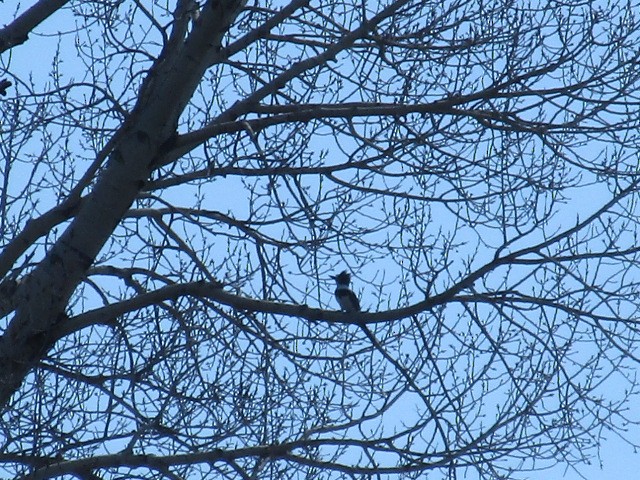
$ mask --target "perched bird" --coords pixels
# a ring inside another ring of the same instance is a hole
[[[348,313],[360,311],[360,305],[358,299],[354,293],[349,287],[350,281],[350,274],[346,271],[344,271],[338,275],[332,277],[336,282],[335,297],[342,310]]]
[[[1,81],[0,79],[0,95],[5,96],[7,95],[7,90],[12,84],[13,83],[6,79],[2,79]]]

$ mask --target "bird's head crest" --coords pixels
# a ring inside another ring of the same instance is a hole
[[[350,275],[346,270],[335,276],[332,276],[332,278],[337,281],[336,282],[340,284],[344,284],[348,285],[350,281]]]

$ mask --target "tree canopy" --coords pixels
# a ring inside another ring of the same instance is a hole
[[[0,31],[0,232],[0,334],[0,472],[20,478],[283,478],[522,478],[530,471],[561,463],[577,467],[594,453],[604,430],[621,433],[634,421],[626,407],[638,392],[639,227],[640,27],[634,2],[481,0],[289,1],[196,0],[36,1],[26,10],[0,5],[6,24]],[[330,276],[347,269],[364,311],[358,315],[338,312]]]

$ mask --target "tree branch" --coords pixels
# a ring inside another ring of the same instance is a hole
[[[54,13],[66,4],[69,0],[40,0],[12,22],[0,30],[0,53],[1,53],[17,45],[24,43],[28,38],[29,33],[36,27]]]

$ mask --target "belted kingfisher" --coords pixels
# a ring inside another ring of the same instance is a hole
[[[336,281],[335,297],[342,310],[348,313],[360,311],[360,305],[358,299],[354,293],[349,287],[350,281],[350,274],[346,271],[344,271],[338,275],[330,277]]]

